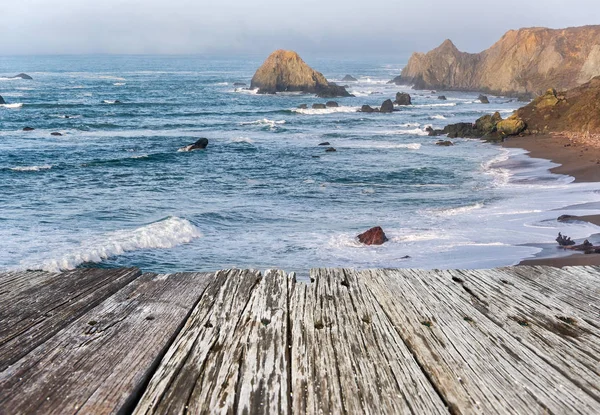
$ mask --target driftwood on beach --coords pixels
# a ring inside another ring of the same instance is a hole
[[[138,269],[78,270],[65,273],[15,272],[0,275],[0,413],[134,413],[138,414],[191,413],[396,413],[441,414],[478,413],[493,414],[516,413],[600,413],[600,309],[596,300],[600,294],[600,268],[584,267],[557,269],[545,267],[520,267],[491,270],[384,270],[312,269],[309,283],[297,281],[294,275],[278,271],[227,270],[213,273],[142,274]]]

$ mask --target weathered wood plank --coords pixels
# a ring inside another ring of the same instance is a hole
[[[386,413],[427,414],[448,413],[445,405],[376,301],[351,271],[345,270],[319,269],[311,271],[312,285],[297,284],[291,299],[292,348],[291,352],[292,376],[293,413],[348,413],[373,414]]]
[[[0,301],[0,357],[0,372],[13,363],[47,340],[63,328],[142,274],[137,268],[108,270],[104,269],[81,269],[62,274],[44,275],[36,274],[39,278],[33,278],[39,285],[32,285],[28,282],[11,292],[11,296]]]
[[[43,271],[13,271],[0,274],[0,301],[10,301],[10,299],[25,290],[32,287],[39,286],[45,281],[56,277],[60,275],[60,273],[51,273]]]
[[[56,414],[83,413],[106,414],[130,410],[163,355],[203,292],[213,274],[169,274],[165,275],[145,274],[85,314],[7,369],[0,373],[0,408],[11,414],[26,414],[33,413]]]
[[[263,279],[258,272],[233,270],[219,273],[211,283],[176,340],[165,356],[135,410],[135,414],[226,413],[287,413],[289,403],[287,345],[288,278],[281,272],[268,272]]]
[[[517,338],[489,318],[479,305],[473,303],[473,299],[457,295],[456,283],[436,272],[412,270],[380,270],[361,273],[366,285],[383,308],[421,365],[455,413],[600,413],[600,403],[520,342]]]
[[[542,359],[548,366],[554,368],[591,396],[600,402],[600,332],[585,322],[584,317],[574,309],[551,295],[540,295],[536,291],[523,289],[516,283],[511,283],[500,273],[494,270],[472,270],[464,271],[439,271],[439,275],[455,282],[454,286],[447,287],[465,301],[474,303],[482,313]]]

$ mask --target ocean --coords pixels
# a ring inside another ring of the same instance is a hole
[[[176,56],[42,56],[0,58],[0,93],[9,104],[0,107],[0,270],[25,269],[63,270],[89,266],[134,266],[153,272],[204,271],[236,267],[261,269],[279,268],[305,275],[313,267],[485,268],[512,265],[549,247],[559,231],[578,239],[598,232],[596,226],[583,223],[558,224],[556,217],[562,214],[586,214],[600,198],[598,183],[572,183],[572,177],[550,174],[551,162],[527,157],[523,150],[509,149],[471,139],[456,139],[453,147],[439,147],[424,129],[428,126],[439,128],[451,123],[474,120],[484,114],[499,111],[505,118],[521,105],[510,98],[491,96],[489,106],[477,102],[478,93],[418,91],[385,83],[399,74],[408,57],[355,59],[305,58],[306,62],[334,82],[349,73],[359,81],[346,83],[354,98],[336,98],[339,108],[297,110],[300,104],[326,103],[324,99],[298,94],[259,95],[234,83],[248,84],[265,57],[243,58]],[[389,115],[357,113],[362,104],[377,106],[400,91],[411,93],[413,104]],[[355,236],[374,226],[382,226],[390,240],[382,246],[361,246]],[[208,149],[190,152],[177,151],[201,137],[209,138]],[[35,80],[7,79],[20,72],[27,72]],[[321,142],[327,142],[338,151],[326,152]]]

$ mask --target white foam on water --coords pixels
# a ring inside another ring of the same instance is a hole
[[[402,149],[419,150],[423,146],[419,143],[400,143],[385,141],[365,141],[361,142],[345,142],[338,145],[339,148],[362,148],[395,149]]]
[[[407,123],[399,125],[399,127],[408,128],[420,127],[422,125],[419,123]]]
[[[108,104],[115,104],[118,102],[115,100],[103,100],[103,103]]]
[[[114,86],[123,86],[127,84],[123,82],[116,82],[118,83],[113,83]]]
[[[447,118],[445,116],[441,115],[434,115],[430,117],[430,119],[435,120],[446,120]]]
[[[437,104],[423,104],[411,105],[414,107],[419,108],[438,107],[453,107],[457,105],[456,103],[439,103]]]
[[[17,171],[28,172],[44,170],[48,170],[52,168],[54,166],[50,165],[41,165],[37,166],[19,166],[11,168],[10,169],[10,170]]]
[[[398,130],[382,131],[383,134],[388,135],[414,135],[423,136],[427,136],[430,134],[423,128],[414,128],[416,129],[404,130]]]
[[[12,104],[1,104],[0,107],[3,107],[8,109],[12,109],[21,108],[23,105],[23,103],[14,103]]]
[[[138,155],[130,157],[132,159],[140,159],[147,158],[150,156],[147,154],[141,154],[143,155]]]
[[[219,82],[221,83],[217,83],[214,85],[221,86],[227,86],[230,84],[227,82]]]
[[[484,207],[484,203],[474,203],[476,204],[463,206],[453,208],[435,209],[428,210],[433,214],[437,216],[452,216],[459,215],[481,209]]]
[[[126,79],[121,77],[113,76],[108,76],[102,75],[97,77],[99,79],[115,80],[120,81],[125,81]]]
[[[278,125],[282,125],[286,123],[286,121],[284,120],[272,120],[265,118],[264,119],[248,122],[241,122],[240,125],[267,125],[271,128],[275,128]]]
[[[197,227],[187,220],[176,217],[170,217],[163,220],[131,230],[120,230],[101,235],[91,239],[83,241],[77,246],[70,247],[63,251],[50,253],[48,258],[36,264],[21,263],[28,268],[40,269],[51,272],[56,272],[73,269],[84,263],[99,263],[106,259],[124,254],[124,253],[147,249],[169,249],[190,242],[195,239],[203,236]]]
[[[341,107],[332,107],[321,109],[314,109],[310,108],[306,109],[295,108],[291,111],[301,114],[308,115],[324,115],[338,113],[355,113],[359,111],[360,107],[339,106]]]
[[[259,90],[258,88],[253,89],[245,88],[236,88],[231,92],[244,94],[251,95],[257,95]]]
[[[251,139],[247,137],[235,137],[231,139],[231,142],[236,143],[241,143],[254,144],[254,141]]]

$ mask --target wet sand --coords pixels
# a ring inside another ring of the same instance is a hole
[[[529,152],[529,157],[547,159],[561,165],[550,170],[554,173],[568,175],[574,177],[575,182],[600,182],[600,143],[585,138],[569,137],[562,135],[537,135],[539,136],[516,137],[505,141],[501,146],[509,148],[522,148]],[[593,254],[573,253],[573,255],[553,258],[536,258],[521,261],[518,265],[543,265],[555,267],[590,265],[600,265],[600,254]],[[600,226],[600,214],[580,216],[571,219],[585,221]]]

